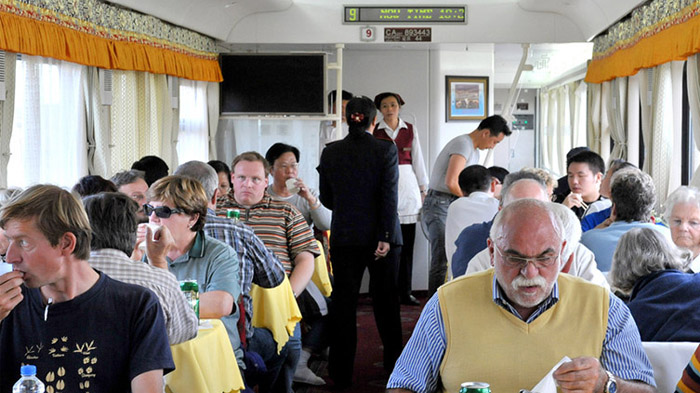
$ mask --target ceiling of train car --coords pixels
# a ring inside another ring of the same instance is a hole
[[[562,75],[585,66],[592,50],[592,44],[583,43],[601,32],[645,1],[639,0],[466,0],[459,1],[451,0],[377,0],[378,5],[395,5],[466,4],[472,14],[480,8],[499,6],[506,10],[512,7],[512,16],[524,12],[529,15],[553,15],[560,21],[573,25],[580,42],[572,44],[562,43],[556,33],[551,41],[542,41],[531,46],[528,64],[533,64],[533,71],[523,72],[520,85],[529,87],[546,86]],[[123,0],[113,0],[112,3],[150,14],[174,24],[188,28],[218,39],[221,43],[221,51],[258,50],[319,50],[331,52],[335,46],[331,44],[304,44],[300,43],[280,45],[266,44],[246,44],[229,40],[235,27],[249,17],[258,18],[287,11],[294,6],[306,8],[312,12],[354,3],[344,0]],[[509,42],[522,42],[522,32],[517,30],[517,20],[505,18],[510,23],[502,23],[498,42],[495,46],[495,86],[503,87],[511,82],[519,64],[522,52],[520,44],[509,44]],[[345,44],[347,49],[409,49],[401,45],[366,43]],[[470,31],[469,42],[493,42],[491,31],[476,32]],[[445,44],[434,42],[430,44],[410,43],[410,49],[439,48]],[[357,4],[364,5],[373,3],[365,0],[358,0]],[[552,45],[543,42],[558,42]]]
[[[360,0],[356,2],[345,0],[147,0],[113,0],[109,2],[158,17],[171,23],[197,31],[223,41],[234,42],[230,37],[233,27],[250,16],[285,11],[295,5],[301,8],[306,8],[311,12],[329,8],[355,4],[363,5],[374,2]],[[562,17],[574,24],[580,32],[581,37],[580,41],[587,41],[624,16],[645,0],[461,0],[421,0],[382,0],[375,3],[385,5],[424,5],[452,3],[457,5],[466,4],[470,10],[498,6],[505,18],[508,9],[524,11],[529,13],[550,14]],[[517,24],[517,19],[499,25],[499,33],[505,31],[512,36],[499,42],[518,42],[523,32],[513,29],[509,30],[509,24]],[[483,31],[481,37],[470,35],[470,42],[490,42],[489,37],[494,31]]]

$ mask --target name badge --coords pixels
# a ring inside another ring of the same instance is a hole
[[[405,147],[401,149],[403,150],[401,151],[409,151],[409,152],[413,149],[410,147]]]

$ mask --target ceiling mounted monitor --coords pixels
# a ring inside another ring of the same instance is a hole
[[[325,83],[326,53],[296,53],[294,54],[226,54],[221,56],[221,66],[223,77],[220,87],[221,104],[220,109],[222,115],[325,115],[325,100],[326,88]]]

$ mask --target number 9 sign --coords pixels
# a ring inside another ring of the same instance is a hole
[[[365,26],[360,28],[361,36],[362,37],[360,37],[362,41],[374,41],[376,38],[376,31],[374,27],[369,26]]]

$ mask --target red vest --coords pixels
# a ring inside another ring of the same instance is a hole
[[[399,165],[408,164],[412,164],[412,147],[413,137],[414,137],[412,124],[406,123],[407,127],[401,128],[398,132],[396,139],[392,140],[387,134],[383,128],[379,129],[375,128],[373,135],[378,139],[386,140],[392,142],[397,146]]]

